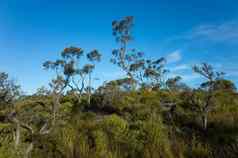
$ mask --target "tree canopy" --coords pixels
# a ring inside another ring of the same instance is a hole
[[[55,72],[48,86],[40,86],[35,93],[30,95],[23,95],[19,85],[4,72],[0,72],[0,158],[92,158],[236,158],[238,149],[238,93],[234,82],[227,79],[225,73],[221,72],[208,63],[195,64],[191,69],[204,79],[198,87],[192,87],[184,81],[182,76],[166,75],[171,72],[166,68],[166,57],[146,58],[145,52],[137,48],[130,48],[130,43],[133,39],[134,17],[128,16],[112,22],[112,33],[116,43],[116,47],[112,52],[111,62],[120,68],[126,75],[115,80],[105,81],[102,85],[96,86],[93,82],[98,63],[105,60],[100,51],[96,48],[86,53],[82,47],[73,46],[63,49],[56,60],[48,60],[43,63],[43,69]]]

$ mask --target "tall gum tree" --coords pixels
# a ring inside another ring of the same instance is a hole
[[[200,113],[202,120],[202,126],[205,131],[207,130],[208,116],[209,112],[213,110],[214,107],[215,109],[215,100],[214,102],[215,97],[214,95],[215,89],[215,85],[216,81],[220,80],[223,78],[224,74],[223,72],[215,72],[212,66],[206,63],[202,63],[201,65],[197,65],[193,66],[193,70],[194,72],[199,74],[207,80],[206,82],[202,84],[202,85],[206,84],[205,89],[202,90],[204,91],[198,90],[197,92],[201,95],[197,95],[195,98],[194,103],[196,106],[197,111]],[[200,91],[202,92],[200,93],[199,93]]]
[[[127,16],[120,20],[116,20],[112,22],[112,31],[116,41],[118,45],[118,48],[114,49],[113,48],[111,62],[116,65],[120,67],[126,74],[128,78],[129,79],[137,82],[130,82],[133,83],[137,83],[141,86],[145,85],[153,87],[160,85],[161,86],[163,75],[167,72],[164,68],[165,60],[165,58],[161,58],[154,60],[146,60],[144,57],[144,53],[134,48],[130,48],[129,45],[133,40],[132,31],[132,29],[134,25],[134,18],[131,16]],[[132,85],[132,87],[136,88],[136,85]]]
[[[44,68],[48,70],[52,70],[56,73],[56,78],[52,80],[51,84],[50,84],[52,91],[54,105],[53,106],[53,124],[55,123],[58,109],[59,109],[60,103],[60,98],[68,88],[71,89],[71,90],[77,99],[79,104],[81,100],[82,94],[86,91],[89,97],[88,101],[90,104],[91,92],[91,76],[92,72],[95,67],[95,61],[100,61],[101,59],[101,54],[96,50],[94,50],[90,52],[86,55],[86,59],[92,63],[83,65],[81,64],[81,60],[84,54],[84,52],[82,48],[73,47],[69,47],[64,49],[61,53],[61,54],[60,58],[55,61],[46,61],[43,65]],[[86,84],[86,77],[89,76],[88,83],[88,87]]]

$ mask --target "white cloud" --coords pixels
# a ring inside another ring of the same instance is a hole
[[[231,76],[238,77],[238,68],[233,68],[223,67],[219,70],[222,71],[226,74],[224,75],[230,77]]]
[[[126,74],[124,72],[120,71],[113,71],[111,72],[101,72],[99,76],[100,76],[104,79],[111,79],[109,80],[114,79],[121,78],[126,76]]]
[[[180,64],[182,65],[178,65],[170,69],[173,71],[178,71],[187,70],[191,68],[191,67],[185,64]]]
[[[181,55],[181,51],[179,50],[177,50],[167,55],[167,58],[166,56],[167,63],[174,63],[179,61],[182,59]]]
[[[182,81],[185,82],[191,82],[195,81],[202,78],[201,77],[201,76],[193,72],[187,72],[185,73],[181,72],[177,72],[173,71],[169,74],[168,74],[167,78],[173,78],[177,76],[181,76],[182,77]]]
[[[220,24],[203,24],[195,27],[190,31],[182,35],[180,38],[187,40],[206,40],[214,42],[234,42],[238,40],[238,21],[231,21],[227,22],[224,22]],[[179,37],[178,38],[179,40]]]
[[[183,81],[187,82],[191,81],[190,82],[198,79],[202,77],[197,74],[193,73],[191,74],[181,75],[181,76],[183,80]]]

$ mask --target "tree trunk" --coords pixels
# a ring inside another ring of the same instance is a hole
[[[53,108],[53,119],[52,124],[55,125],[56,121],[56,115],[60,104],[59,99],[60,98],[57,93],[56,95],[55,93],[54,97],[54,101],[53,105],[54,103]]]
[[[16,123],[16,127],[15,140],[15,148],[17,148],[20,142],[20,123],[18,122]]]
[[[88,103],[90,106],[91,100],[91,73],[89,73],[89,85],[88,89],[89,87],[88,92]]]
[[[208,130],[207,129],[207,114],[205,114],[204,116],[203,114],[202,121],[204,131]]]
[[[33,150],[33,146],[34,148],[33,142],[31,143],[30,144],[27,148],[25,154],[25,158],[30,158],[32,156],[30,155],[32,150]]]

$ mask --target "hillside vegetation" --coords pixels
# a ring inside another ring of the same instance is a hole
[[[134,23],[133,17],[127,17],[112,22],[112,32],[118,47],[112,51],[111,63],[117,66],[127,75],[123,78],[106,82],[97,88],[93,88],[94,70],[99,62],[103,62],[103,57],[97,49],[85,53],[82,48],[72,46],[63,50],[56,61],[45,61],[43,65],[44,69],[54,72],[55,76],[50,83],[48,88],[40,87],[34,95],[23,95],[19,86],[4,72],[0,73],[0,158],[238,158],[238,94],[234,83],[226,79],[225,73],[216,71],[212,66],[206,63],[199,64],[192,67],[193,71],[205,79],[198,88],[190,87],[182,82],[182,77],[178,76],[171,78],[167,77],[170,71],[166,69],[166,59],[162,57],[157,59],[146,59],[143,52],[129,46],[133,39],[132,30]],[[88,64],[82,65],[82,61],[87,61]]]

